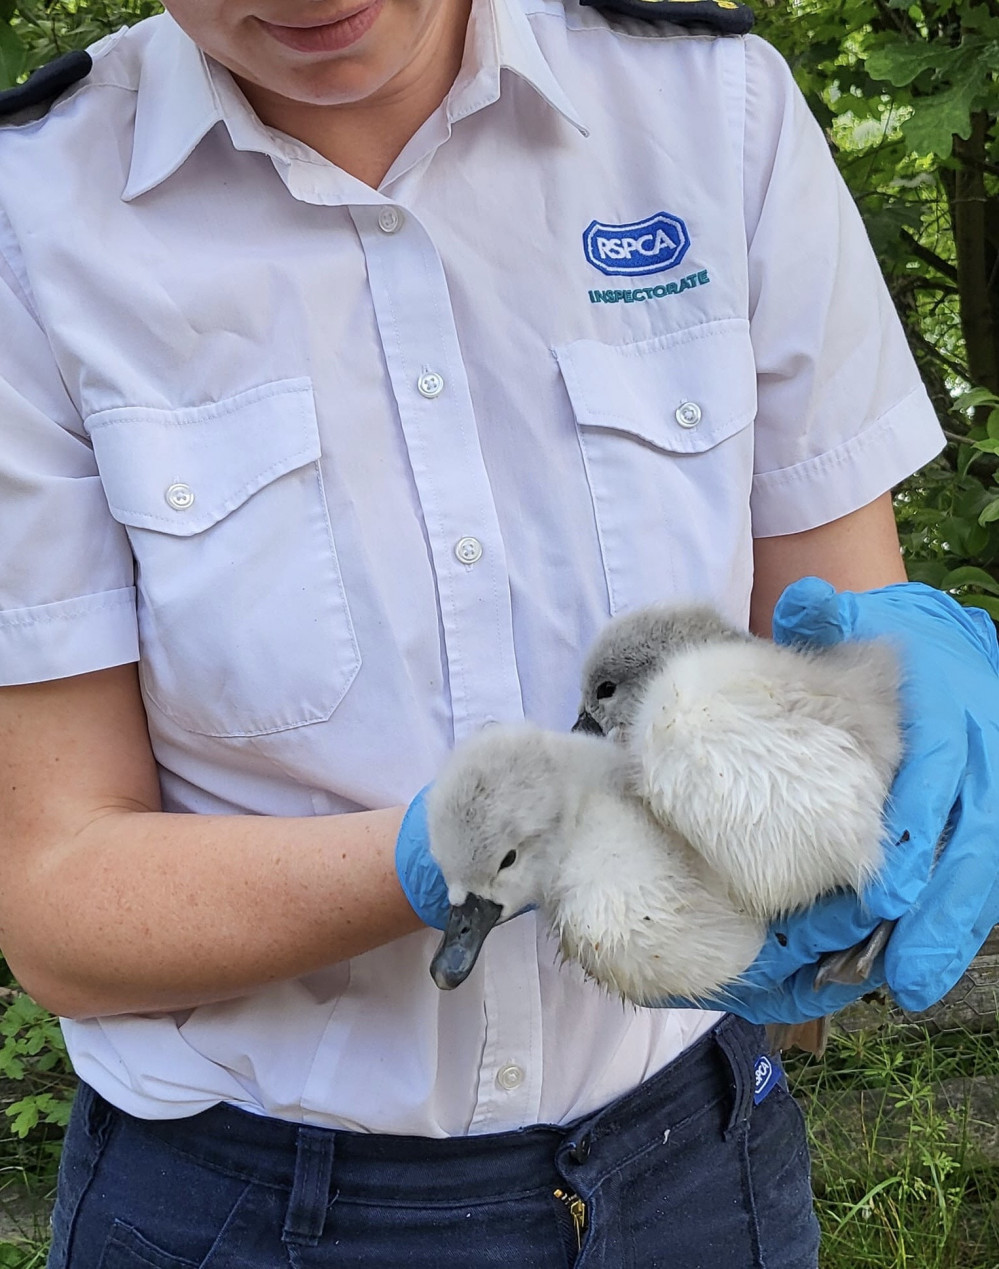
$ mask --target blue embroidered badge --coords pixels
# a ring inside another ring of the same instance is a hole
[[[621,225],[612,225],[594,220],[583,233],[584,251],[589,262],[603,274],[611,276],[632,276],[653,274],[672,268],[681,262],[690,244],[690,238],[684,222],[678,216],[662,211],[642,221]]]
[[[762,1056],[757,1059],[754,1070],[754,1104],[759,1104],[767,1096],[783,1075],[782,1067],[778,1057],[774,1056]]]

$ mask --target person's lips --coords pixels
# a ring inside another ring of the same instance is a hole
[[[326,23],[304,26],[291,26],[274,24],[258,18],[258,22],[269,35],[284,46],[303,53],[317,53],[337,51],[348,47],[360,39],[373,24],[380,13],[384,0],[371,0],[369,3],[339,19]]]

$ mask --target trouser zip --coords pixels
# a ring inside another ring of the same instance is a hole
[[[559,1189],[554,1189],[554,1195],[565,1207],[572,1220],[576,1243],[577,1254],[580,1250],[581,1252],[587,1217],[586,1203],[577,1194]]]

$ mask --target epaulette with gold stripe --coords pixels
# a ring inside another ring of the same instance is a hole
[[[723,34],[738,35],[746,34],[754,25],[753,9],[738,0],[581,0],[579,4],[654,22],[661,21],[684,26],[702,26]]]
[[[68,88],[90,73],[93,63],[89,54],[81,50],[75,50],[61,56],[34,71],[24,83],[0,92],[0,119],[32,108],[47,107]]]

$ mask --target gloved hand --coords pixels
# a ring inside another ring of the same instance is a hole
[[[447,888],[441,871],[430,852],[425,801],[429,784],[417,794],[408,808],[398,833],[395,852],[395,861],[398,878],[410,905],[425,924],[439,930],[446,928],[450,911]]]
[[[886,863],[862,896],[834,895],[774,926],[758,959],[720,1000],[698,1004],[729,1009],[754,1021],[797,1021],[833,1012],[886,980],[900,1006],[921,1011],[944,995],[964,972],[999,917],[999,652],[992,620],[981,610],[962,607],[947,595],[919,583],[898,584],[866,593],[838,593],[821,579],[805,578],[786,589],[775,610],[774,635],[777,642],[823,646],[849,639],[887,638],[897,647],[903,668],[902,700],[905,754],[886,809]],[[858,987],[833,984],[813,990],[815,963],[824,952],[846,948],[861,940],[884,918],[899,920],[870,980]]]

